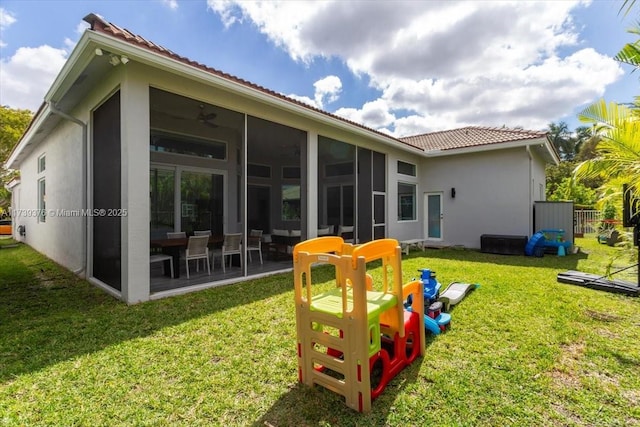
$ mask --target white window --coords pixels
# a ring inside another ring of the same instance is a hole
[[[399,174],[416,177],[416,165],[398,160],[397,163],[397,169]]]
[[[45,178],[41,178],[38,182],[38,222],[46,222],[46,212],[45,214],[46,206],[46,187]]]
[[[407,221],[416,220],[416,184],[398,182],[398,221]]]
[[[45,171],[46,167],[46,158],[44,154],[42,154],[38,159],[38,173],[41,173]]]

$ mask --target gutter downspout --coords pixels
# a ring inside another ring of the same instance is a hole
[[[87,189],[88,185],[87,180],[87,154],[88,128],[87,124],[76,118],[57,108],[55,104],[49,101],[47,103],[51,111],[55,114],[82,127],[82,198],[81,205],[85,213],[88,208],[87,203]],[[87,230],[88,226],[87,215],[81,215],[83,223],[82,228],[82,265],[80,268],[73,271],[74,274],[79,275],[86,272],[87,262]]]
[[[533,158],[530,146],[526,144],[526,151],[528,155],[529,162],[528,163],[528,171],[529,203],[530,205],[528,210],[529,216],[529,223],[531,230],[531,235],[535,234],[535,224],[533,224],[533,211],[534,207],[533,200],[533,187],[532,166]]]

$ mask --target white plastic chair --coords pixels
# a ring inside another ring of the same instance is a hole
[[[217,249],[213,251],[212,258],[214,261],[216,256],[220,256],[223,270],[226,274],[226,269],[225,265],[226,257],[229,256],[229,260],[231,265],[231,256],[237,253],[240,257],[240,267],[242,267],[242,233],[234,233],[230,234],[225,234],[223,244],[221,249]],[[215,264],[213,268],[215,270]]]
[[[252,229],[248,237],[247,242],[247,250],[250,262],[252,262],[251,253],[253,251],[258,251],[261,265],[263,263],[261,247],[263,230]]]
[[[189,279],[189,260],[196,260],[196,271],[199,271],[199,260],[202,259],[206,261],[207,269],[209,276],[211,273],[210,269],[208,244],[209,236],[204,235],[202,236],[190,236],[189,238],[187,247],[185,253],[185,259],[187,275],[187,279]]]

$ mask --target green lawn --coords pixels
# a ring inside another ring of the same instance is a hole
[[[492,255],[457,249],[415,251],[402,262],[405,280],[418,276],[417,268],[431,267],[444,287],[451,281],[473,282],[482,285],[452,310],[452,327],[447,333],[427,339],[427,355],[399,374],[375,402],[371,414],[360,414],[346,407],[341,397],[319,387],[312,389],[297,383],[292,275],[288,274],[132,306],[120,303],[25,246],[0,249],[0,426],[225,425],[289,426],[456,425],[481,426],[601,425],[614,426],[640,426],[640,299],[556,283],[556,273],[570,269],[601,273],[617,250],[598,243],[592,238],[577,240],[586,253],[562,257],[547,255],[543,258]],[[619,257],[613,267],[632,263]]]

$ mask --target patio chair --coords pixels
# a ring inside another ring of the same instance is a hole
[[[226,257],[229,256],[230,264],[231,266],[231,255],[238,254],[240,258],[240,267],[242,267],[242,233],[232,233],[230,234],[225,234],[223,244],[221,248],[217,249],[212,252],[212,260],[215,260],[216,255],[221,257],[221,264],[224,272],[226,273],[226,269],[225,265]],[[215,264],[212,268],[215,269]]]
[[[338,236],[343,237],[344,241],[350,243],[354,243],[354,226],[344,226],[340,225],[338,228]]]
[[[203,236],[201,235],[211,236],[212,233],[211,230],[194,230],[194,232],[193,232],[195,236]]]
[[[262,238],[263,230],[251,229],[247,241],[247,250],[250,262],[252,262],[251,253],[252,251],[256,251],[259,253],[260,263],[263,264],[262,253]]]
[[[205,235],[203,236],[190,236],[189,238],[187,247],[185,251],[185,258],[187,277],[189,280],[189,260],[196,260],[196,271],[199,271],[199,260],[205,260],[206,262],[208,274],[210,275],[209,251],[207,246],[209,237]]]
[[[323,236],[333,235],[333,228],[335,228],[331,225],[320,225],[318,229],[317,230],[317,235],[318,237]]]

